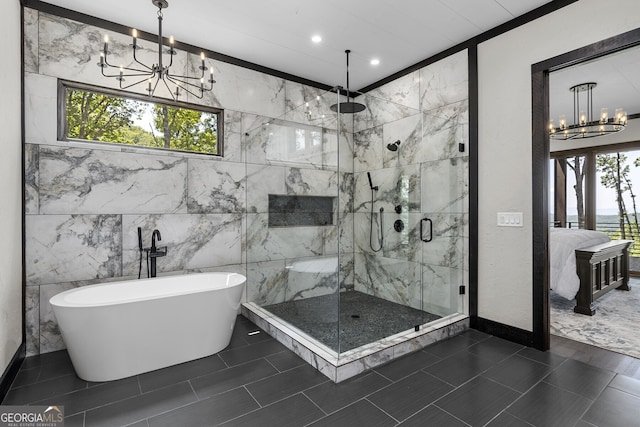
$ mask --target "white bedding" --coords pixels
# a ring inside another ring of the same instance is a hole
[[[574,298],[579,289],[580,283],[576,270],[575,249],[592,246],[598,244],[610,241],[606,233],[591,230],[558,228],[550,228],[549,237],[550,288],[555,292],[564,298],[570,300]]]

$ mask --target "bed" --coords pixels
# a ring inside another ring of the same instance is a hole
[[[577,229],[551,228],[549,235],[549,267],[550,288],[559,295],[569,300],[576,299],[576,305],[573,312],[589,315],[595,314],[594,301],[601,296],[613,289],[629,290],[628,283],[629,274],[628,261],[628,248],[634,242],[629,240],[617,240],[611,241],[605,233],[591,230]]]

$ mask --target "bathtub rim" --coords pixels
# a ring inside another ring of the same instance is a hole
[[[196,273],[162,276],[154,278],[130,279],[75,287],[61,292],[53,296],[49,299],[49,303],[52,307],[67,308],[84,308],[107,307],[125,304],[130,304],[159,299],[176,297],[198,293],[210,292],[227,289],[237,286],[244,286],[247,280],[245,275],[233,272],[206,272],[204,273]],[[131,298],[120,297],[116,300],[110,300],[106,302],[95,301],[73,302],[68,301],[67,297],[76,293],[107,286],[119,287],[129,283],[141,286],[151,286],[154,282],[174,280],[191,276],[200,276],[205,275],[227,277],[226,283],[230,282],[228,279],[233,276],[238,276],[241,278],[238,282],[220,286],[213,286],[206,288],[194,289],[188,290],[179,288],[174,292],[165,292],[147,295],[143,297],[138,296]]]

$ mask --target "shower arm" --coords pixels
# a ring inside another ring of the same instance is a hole
[[[346,51],[345,49],[346,57],[346,73],[347,93],[347,101],[350,101],[350,93],[349,74],[349,55],[351,51],[347,49]]]

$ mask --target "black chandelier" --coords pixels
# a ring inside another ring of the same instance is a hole
[[[571,86],[569,90],[573,93],[574,102],[573,109],[573,124],[567,124],[566,116],[562,115],[559,118],[559,126],[555,127],[553,120],[550,121],[549,128],[549,138],[561,140],[596,137],[622,131],[625,127],[627,123],[627,115],[622,108],[617,108],[614,116],[610,118],[608,112],[608,108],[602,108],[599,120],[593,120],[593,103],[592,92],[598,83],[591,82]],[[581,93],[585,93],[586,105],[580,105]],[[586,108],[586,111],[581,108]]]
[[[202,73],[199,77],[174,74],[170,71],[173,63],[173,56],[177,54],[175,49],[173,35],[169,39],[169,48],[164,50],[162,31],[163,9],[168,7],[168,0],[151,0],[158,9],[158,62],[150,66],[143,63],[136,57],[136,52],[143,48],[137,44],[137,30],[133,29],[132,33],[133,41],[131,45],[133,61],[141,67],[118,66],[111,64],[108,59],[109,55],[108,36],[105,36],[103,48],[100,54],[100,61],[97,65],[101,68],[102,76],[114,78],[119,81],[120,89],[127,89],[145,82],[149,83],[146,91],[152,97],[161,81],[167,89],[175,101],[185,92],[199,99],[203,98],[204,92],[212,91],[215,81],[213,77],[213,67],[210,68],[210,74],[207,81],[208,85],[205,85],[205,73],[206,69],[204,52],[200,54],[201,64],[199,68]],[[168,54],[170,59],[168,65],[163,65],[163,54]],[[108,74],[104,71],[117,68],[118,73]],[[126,78],[134,78],[134,83],[125,84]]]

